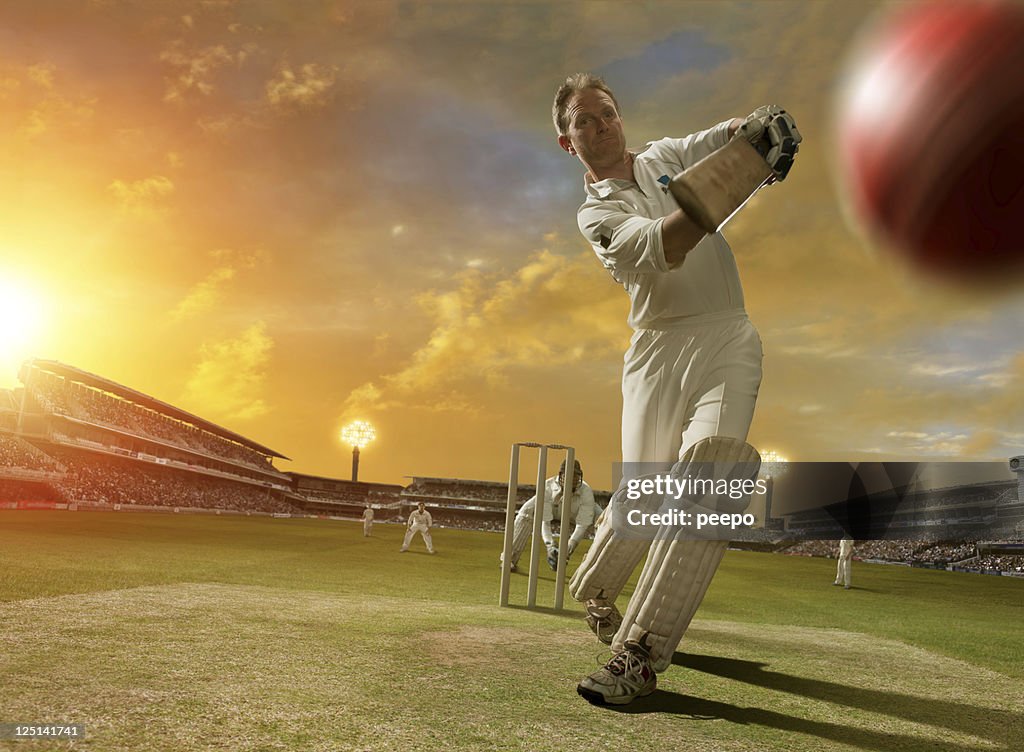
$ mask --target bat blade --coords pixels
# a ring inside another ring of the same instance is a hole
[[[717,232],[771,176],[772,172],[764,158],[744,138],[734,138],[726,145],[674,177],[669,184],[669,190],[683,211],[702,229],[709,233]]]

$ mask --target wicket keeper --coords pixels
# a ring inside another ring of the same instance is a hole
[[[554,519],[559,519],[562,535],[568,530],[569,521],[574,519],[575,525],[568,543],[569,558],[593,524],[597,514],[597,507],[592,488],[585,482],[581,463],[576,459],[570,503],[569,520],[560,519],[562,494],[567,463],[563,459],[557,477],[547,478],[544,489],[542,536],[547,552],[547,563],[553,571],[557,571],[558,561],[558,549],[554,541],[551,524]],[[515,517],[511,563],[511,570],[516,571],[519,560],[531,535],[537,499],[537,493],[520,508]]]

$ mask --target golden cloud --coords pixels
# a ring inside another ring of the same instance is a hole
[[[172,75],[164,78],[166,86],[164,102],[183,103],[192,93],[208,98],[215,90],[214,77],[217,70],[229,65],[240,65],[247,57],[247,50],[243,49],[233,53],[222,45],[209,46],[200,50],[187,50],[182,40],[175,40],[159,56],[160,61],[170,66],[174,71]]]
[[[288,63],[283,63],[274,77],[265,86],[267,100],[272,106],[280,108],[312,108],[326,105],[333,96],[338,69],[334,66],[327,66],[314,63],[303,64],[296,72]]]
[[[201,357],[187,384],[183,403],[199,414],[207,414],[222,419],[253,419],[270,411],[263,398],[267,370],[274,341],[267,335],[265,323],[261,321],[253,324],[235,338],[204,344],[201,350]]]
[[[265,255],[262,251],[250,252],[241,252],[231,249],[216,249],[209,254],[220,264],[192,288],[170,313],[171,320],[177,323],[209,310],[222,299],[225,286],[236,277],[238,271],[252,269],[265,260]]]
[[[162,202],[175,191],[174,183],[168,178],[162,175],[155,175],[150,177],[130,182],[119,180],[115,180],[108,186],[108,190],[116,199],[124,211],[141,216],[153,216],[159,214],[163,209]]]
[[[0,66],[0,100],[4,101],[9,121],[14,124],[18,135],[31,139],[53,131],[57,128],[76,129],[95,114],[96,98],[84,95],[79,90],[66,87],[68,91],[62,91],[57,78],[58,67],[51,63],[37,63],[24,65],[9,64]]]
[[[475,382],[496,390],[505,387],[509,376],[515,369],[534,369],[541,372],[619,356],[629,336],[624,322],[628,303],[589,251],[569,257],[555,254],[546,249],[533,254],[524,265],[505,278],[472,269],[461,274],[456,290],[423,294],[417,301],[434,326],[426,342],[411,355],[405,367],[355,389],[344,403],[343,416],[400,408],[474,412],[477,408],[465,401],[465,385]]]

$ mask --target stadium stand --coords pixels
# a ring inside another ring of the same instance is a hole
[[[284,485],[288,479],[273,467],[272,458],[283,456],[203,419],[124,386],[60,363],[34,360],[23,365],[21,373],[28,399],[28,411],[39,411],[49,418],[48,429],[60,433],[64,438],[94,440],[100,435],[100,444],[110,444],[158,455],[170,447],[200,458],[209,466],[218,463],[223,470],[233,466],[232,472],[250,477],[271,476]],[[117,433],[119,438],[114,441],[112,431]]]

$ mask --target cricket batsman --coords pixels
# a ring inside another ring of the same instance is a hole
[[[622,462],[674,465],[673,474],[705,462],[756,470],[761,458],[746,442],[761,378],[762,348],[759,336],[746,314],[737,265],[728,243],[717,229],[698,222],[681,209],[675,189],[679,174],[701,161],[720,177],[698,188],[698,197],[733,213],[761,185],[785,178],[801,138],[791,117],[776,106],[761,107],[745,119],[731,119],[683,138],[663,138],[635,151],[627,149],[622,118],[614,94],[599,76],[575,73],[556,92],[552,112],[559,146],[585,166],[585,200],[578,212],[578,226],[604,266],[630,297],[629,323],[634,330],[623,366]],[[570,583],[570,593],[585,605],[588,625],[614,652],[605,667],[580,681],[577,692],[591,703],[623,705],[655,691],[658,673],[665,671],[725,552],[726,540],[696,540],[675,527],[651,540],[629,538],[617,533],[607,512],[598,527],[595,541]],[[764,176],[749,184],[724,161],[739,150],[758,155],[754,167],[764,168]],[[648,557],[634,593],[622,615],[615,601],[645,553]],[[631,503],[620,486],[610,505]]]
[[[593,524],[598,512],[592,488],[585,482],[581,463],[577,459],[574,464],[574,476],[570,504],[569,520],[575,520],[575,527],[568,543],[568,553],[570,557]],[[563,533],[568,529],[568,520],[560,520],[562,495],[567,462],[563,459],[557,476],[546,480],[544,490],[542,536],[547,552],[547,563],[553,571],[557,571],[558,561],[558,549],[555,543],[551,525],[553,519],[559,519]],[[517,512],[514,524],[511,570],[516,571],[518,562],[530,538],[537,499],[536,493]]]

